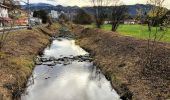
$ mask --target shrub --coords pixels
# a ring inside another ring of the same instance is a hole
[[[93,22],[92,17],[91,15],[87,13],[82,9],[80,9],[75,17],[74,22],[74,23],[79,24],[91,24]]]

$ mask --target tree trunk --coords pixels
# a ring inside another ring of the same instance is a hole
[[[116,23],[112,23],[112,31],[115,32],[117,28],[117,24]]]
[[[97,18],[96,21],[96,26],[97,28],[101,28],[102,23],[102,19],[101,18]]]
[[[148,29],[149,33],[151,30],[151,26],[149,22],[148,23]]]
[[[160,31],[164,31],[163,26],[164,25],[160,25]]]
[[[97,28],[101,28],[101,25],[98,23],[96,24]]]

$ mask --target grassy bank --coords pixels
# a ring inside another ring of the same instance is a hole
[[[3,100],[10,100],[13,98],[19,97],[22,92],[23,92],[24,88],[23,88],[25,84],[33,69],[34,65],[34,60],[38,53],[42,51],[49,43],[50,36],[52,36],[57,30],[59,26],[58,24],[54,24],[50,27],[43,27],[33,28],[33,30],[26,30],[26,29],[13,32],[9,33],[9,35],[6,40],[5,43],[0,52],[0,80],[0,99],[3,95]]]
[[[170,84],[169,86],[170,80],[170,68],[167,66],[170,66],[170,44],[160,43],[156,48],[154,55],[154,65],[151,67],[147,67],[146,63],[145,62],[147,58],[147,41],[143,40],[139,40],[134,38],[121,36],[119,33],[110,32],[97,29],[89,29],[78,26],[71,27],[72,31],[77,35],[78,39],[77,43],[82,47],[89,51],[93,56],[94,57],[94,61],[96,64],[102,71],[106,76],[112,82],[113,86],[121,96],[125,96],[127,98],[135,100],[168,100],[169,97],[170,99]]]
[[[147,39],[149,38],[149,34],[148,27],[145,25],[123,25],[123,24],[119,26],[117,31],[120,35],[134,37],[140,39]],[[158,35],[159,38],[162,34],[164,34],[163,38],[160,40],[163,42],[170,42],[170,29],[167,29],[167,32],[165,34],[161,31],[159,31],[157,35]],[[105,24],[107,25],[104,25],[100,28],[107,31],[111,31],[111,25],[109,24]],[[153,38],[154,36],[154,32],[156,29],[157,28],[152,28],[152,33],[151,37]],[[96,26],[94,25],[86,25],[88,26],[84,26],[87,27],[94,28]]]

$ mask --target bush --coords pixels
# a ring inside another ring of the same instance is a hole
[[[59,21],[61,21],[68,22],[69,20],[68,16],[66,14],[62,13],[61,14],[59,17]]]
[[[74,23],[79,24],[91,24],[93,22],[92,17],[91,15],[87,13],[82,9],[81,9],[77,12],[79,13],[75,16]]]
[[[42,19],[42,23],[47,23],[48,21],[48,13],[44,10],[40,10],[39,11],[35,11],[34,10],[33,17],[37,17]]]

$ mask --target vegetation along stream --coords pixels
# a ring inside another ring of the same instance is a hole
[[[34,70],[33,74],[30,78],[27,84],[27,88],[24,94],[22,95],[21,100],[119,100],[119,96],[114,89],[112,89],[110,82],[106,79],[104,75],[100,72],[93,63],[91,58],[88,52],[87,52],[75,44],[75,40],[73,39],[63,38],[59,37],[54,39],[50,47],[48,47],[44,50],[44,54],[42,56],[38,56],[36,60],[37,65],[36,66]]]

